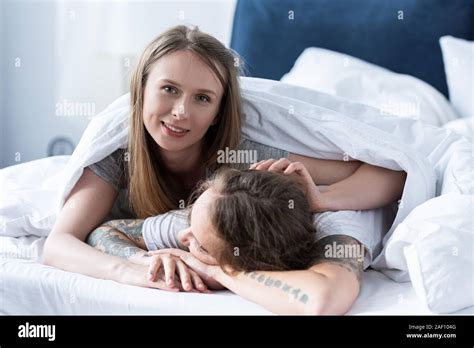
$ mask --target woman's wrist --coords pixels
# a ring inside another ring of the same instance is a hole
[[[136,264],[144,265],[148,265],[148,261],[149,254],[148,256],[148,251],[144,250],[139,250],[132,255],[128,257],[128,261],[129,261]]]
[[[342,210],[343,206],[338,201],[337,194],[335,194],[334,189],[330,186],[321,186],[323,187],[318,187],[319,191],[319,196],[317,200],[317,206],[313,208],[313,213],[320,213],[328,211],[333,211]]]
[[[216,281],[226,287],[231,277],[231,276],[223,272],[223,271],[220,266],[216,266],[216,268],[215,272],[211,277]]]
[[[111,265],[110,269],[110,273],[111,277],[106,279],[111,279],[118,282],[123,283],[124,283],[123,278],[123,277],[127,270],[127,267],[129,267],[130,262],[126,260],[117,257],[113,258],[115,259]]]
[[[239,278],[243,273],[244,272],[226,273],[220,268],[222,267],[217,266],[215,275],[213,276],[214,280],[226,288],[232,290],[237,282],[238,282]]]

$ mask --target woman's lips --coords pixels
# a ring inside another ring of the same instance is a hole
[[[162,130],[166,135],[174,137],[182,137],[186,135],[186,134],[190,131],[179,127],[173,126],[164,122],[165,121],[161,121],[161,126]]]

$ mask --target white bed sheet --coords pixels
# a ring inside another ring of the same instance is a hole
[[[45,238],[30,236],[17,238],[9,237],[0,237],[0,313],[5,315],[50,315],[57,314],[68,315],[77,314],[88,315],[92,314],[135,315],[267,315],[271,313],[260,306],[244,299],[228,291],[220,291],[209,294],[187,293],[183,292],[175,293],[126,285],[108,280],[102,280],[45,266],[40,261]],[[432,314],[426,306],[417,296],[411,284],[395,282],[379,272],[372,270],[364,272],[363,285],[360,295],[348,314],[355,315],[428,315]],[[474,306],[456,313],[459,314],[474,314]]]

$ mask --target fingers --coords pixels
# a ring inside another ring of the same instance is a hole
[[[186,251],[178,249],[170,248],[166,249],[162,249],[150,251],[148,251],[148,255],[158,255],[169,254],[178,257],[187,253]]]
[[[190,254],[186,255],[182,255],[180,258],[188,267],[200,273],[206,273],[206,265],[200,261]]]
[[[273,159],[269,159],[267,160],[263,160],[259,162],[255,163],[251,166],[250,165],[249,169],[260,170],[268,170],[268,168],[277,160]]]
[[[280,158],[279,160],[271,159],[261,161],[254,164],[249,169],[262,170],[266,171],[265,170],[277,172],[281,172],[292,162],[286,158]]]
[[[206,292],[210,293],[210,292],[205,284],[202,280],[200,276],[195,272],[191,270],[190,269],[190,274],[195,287],[196,288],[201,292]]]
[[[207,287],[206,283],[201,279],[201,273],[206,276],[211,276],[216,272],[213,272],[213,267],[198,260],[189,253],[183,250],[171,249],[160,249],[162,250],[150,251],[147,254],[161,261],[153,260],[149,267],[149,273],[153,272],[154,276],[152,279],[157,281],[161,280],[167,288],[171,289],[176,288],[187,291],[191,291],[196,290],[202,292],[210,292]],[[161,274],[157,279],[157,273]],[[175,277],[176,272],[179,277]]]
[[[148,272],[148,277],[150,281],[154,281],[156,279],[157,275],[158,272],[162,263],[161,258],[157,257],[153,257],[153,258],[149,267]]]
[[[210,293],[206,285],[198,273],[189,268],[181,259],[177,263],[178,272],[182,281],[182,284],[185,291],[191,291],[195,289],[200,292],[205,292]]]
[[[288,175],[295,173],[302,176],[309,176],[306,167],[300,162],[292,162],[286,158],[280,158],[279,160],[271,159],[261,161],[254,164],[249,169],[260,170],[266,170],[274,172],[281,173]]]
[[[283,174],[288,175],[295,173],[302,176],[305,176],[306,168],[301,162],[293,162],[289,164],[283,172]]]
[[[274,159],[267,159],[269,160],[264,160],[254,164],[250,169],[260,170],[264,171],[268,170],[271,165],[277,161]]]
[[[199,269],[203,268],[204,274],[206,274],[206,269],[205,265],[198,261],[189,254],[182,255],[180,259],[176,257],[168,254],[169,255],[157,255],[153,257],[148,268],[148,278],[144,286],[160,289],[173,292],[182,291],[193,292],[198,291],[202,293],[211,293],[199,272]],[[195,272],[190,266],[193,265],[198,269]]]
[[[173,288],[175,285],[175,278],[174,276],[176,268],[175,267],[175,262],[176,262],[172,257],[168,255],[164,255],[162,258],[162,262],[165,274],[165,280],[168,287]]]
[[[281,159],[277,161],[270,166],[268,170],[271,171],[279,173],[284,173],[284,172],[292,163],[291,161],[286,158],[281,158]]]
[[[183,261],[179,260],[176,262],[177,272],[181,280],[182,288],[186,291],[194,291],[196,290],[200,292],[209,292],[206,286],[202,280],[197,273],[191,270],[185,265]]]
[[[315,185],[315,184],[309,172],[303,163],[299,162],[292,162],[286,158],[280,158],[279,160],[271,159],[261,161],[254,164],[249,169],[258,170],[265,170],[283,174],[289,176],[305,190],[305,193],[308,193]]]
[[[144,282],[140,285],[142,286],[146,286],[146,287],[159,289],[173,292],[177,292],[180,291],[179,287],[169,287],[165,281],[164,272],[163,268],[159,268],[155,276],[153,281],[146,277]]]
[[[173,287],[169,287],[163,280],[159,279],[156,281],[149,281],[147,285],[147,286],[151,288],[155,288],[172,292],[179,292],[180,290],[181,289],[177,286]]]
[[[181,260],[177,260],[176,262],[177,272],[181,281],[182,286],[185,291],[189,291],[193,290],[191,278],[190,271],[185,264]]]
[[[258,162],[257,162],[253,164],[249,167],[250,170],[257,169],[255,168],[263,162],[265,161],[263,160]]]
[[[299,162],[292,162],[292,163],[288,165],[288,166],[283,173],[286,175],[289,175],[294,173],[299,175],[301,177],[309,184],[314,185],[314,182],[309,172],[303,163]]]

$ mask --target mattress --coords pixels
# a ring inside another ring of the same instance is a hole
[[[114,281],[97,279],[79,274],[64,271],[41,264],[41,258],[45,237],[27,236],[29,237],[0,237],[0,313],[4,315],[102,315],[106,314],[117,315],[272,315],[269,311],[228,291],[216,291],[210,294],[190,293],[183,292],[175,293],[121,284]],[[363,276],[363,283],[360,295],[348,313],[350,315],[429,315],[433,314],[417,296],[410,282],[402,283],[395,282],[376,270],[367,270]],[[474,314],[474,306],[458,312],[456,314]]]

